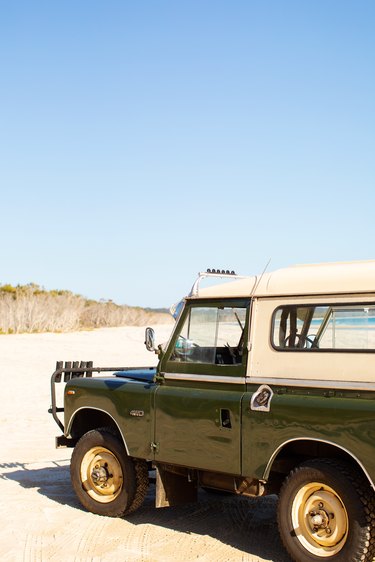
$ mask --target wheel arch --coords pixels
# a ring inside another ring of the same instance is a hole
[[[307,459],[316,458],[333,458],[340,459],[353,466],[360,469],[368,481],[373,490],[375,490],[375,486],[373,481],[363,464],[357,457],[344,447],[330,441],[321,439],[305,437],[306,438],[296,438],[285,441],[278,446],[269,460],[263,474],[263,480],[267,482],[272,491],[278,493],[284,476],[299,464]]]
[[[122,441],[128,455],[129,455],[128,447],[123,433],[115,419],[106,411],[98,408],[88,407],[83,407],[76,410],[72,416],[67,427],[66,435],[70,435],[72,439],[77,440],[89,431],[103,427],[109,428],[117,434]]]

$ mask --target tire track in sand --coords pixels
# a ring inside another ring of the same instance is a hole
[[[26,536],[23,552],[23,562],[39,562],[43,560],[43,538],[41,534],[37,534],[29,532]]]

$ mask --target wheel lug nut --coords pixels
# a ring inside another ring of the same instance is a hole
[[[329,515],[330,519],[334,519],[335,515],[334,517],[334,513],[330,513]]]
[[[331,534],[332,532],[330,528],[328,526],[326,530],[327,534]]]
[[[318,506],[319,506],[320,510],[321,509],[325,506],[324,505],[321,501]]]

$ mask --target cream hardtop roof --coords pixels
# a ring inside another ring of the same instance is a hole
[[[234,281],[219,284],[204,288],[199,288],[197,295],[191,297],[194,298],[266,296],[336,294],[344,293],[349,294],[375,292],[375,260],[367,261],[343,262],[293,266],[256,276],[251,276]]]

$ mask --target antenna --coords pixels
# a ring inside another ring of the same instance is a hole
[[[250,298],[252,298],[262,279],[271,261],[271,257],[266,264],[259,278],[254,285],[253,289],[251,293]]]

